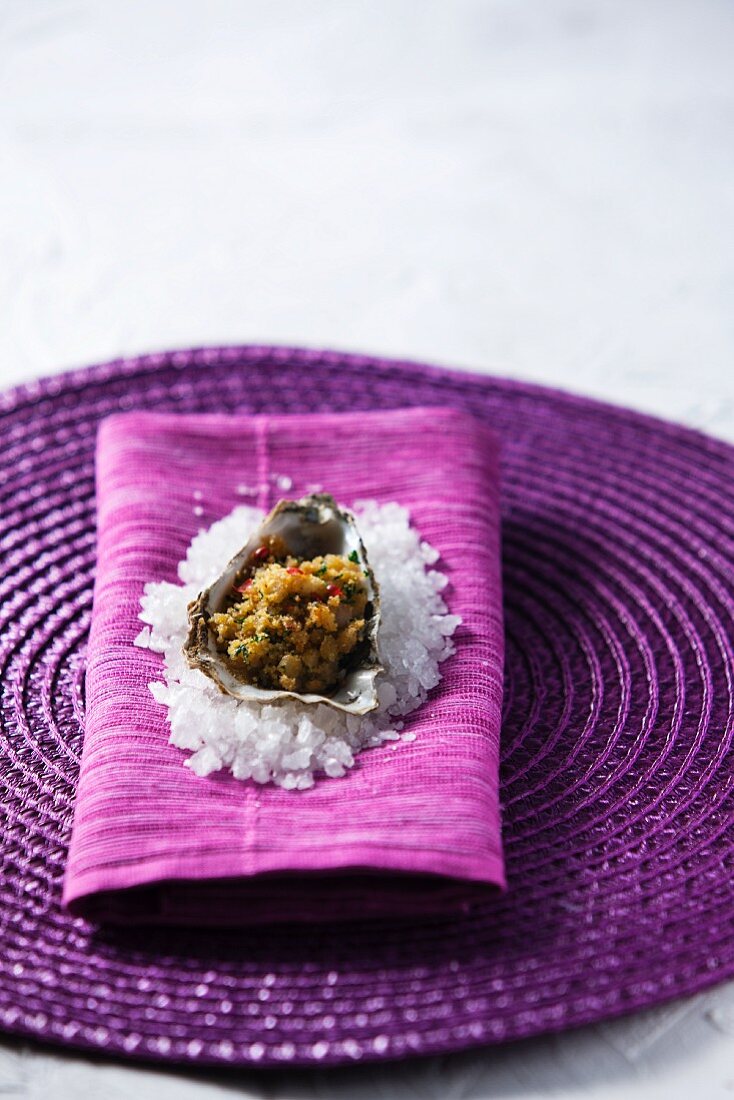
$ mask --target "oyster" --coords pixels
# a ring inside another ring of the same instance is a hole
[[[219,578],[190,603],[188,609],[189,631],[183,650],[189,665],[199,669],[216,682],[222,691],[239,699],[267,703],[290,698],[309,704],[323,703],[349,713],[364,714],[378,707],[376,680],[382,669],[377,648],[380,608],[379,590],[369,565],[365,549],[352,514],[338,507],[330,494],[317,494],[296,501],[284,500],[278,504],[244,546],[231,560]],[[364,637],[346,659],[342,677],[330,694],[301,693],[280,688],[263,688],[245,679],[246,668],[235,663],[217,641],[210,620],[231,605],[233,586],[243,584],[258,566],[257,551],[269,540],[274,540],[288,555],[304,560],[332,554],[346,557],[359,564],[363,573],[367,597]]]

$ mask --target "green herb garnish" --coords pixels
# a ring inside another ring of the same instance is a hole
[[[352,550],[348,556],[348,560],[354,563],[359,563],[359,556],[357,550]]]

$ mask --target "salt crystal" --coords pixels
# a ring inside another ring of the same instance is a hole
[[[163,704],[167,703],[169,698],[169,689],[168,685],[160,682],[149,682],[148,687],[156,702]]]
[[[205,746],[196,752],[190,757],[185,762],[195,774],[204,777],[215,771],[220,770],[222,763],[221,759],[212,746]]]
[[[310,762],[311,754],[311,748],[305,747],[284,755],[281,762],[283,767],[287,769],[293,769],[306,768]]]

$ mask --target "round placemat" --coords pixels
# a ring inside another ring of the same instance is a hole
[[[439,1052],[513,1039],[599,1020],[693,991],[734,974],[734,822],[731,814],[734,568],[734,451],[724,444],[676,426],[555,391],[411,364],[324,352],[249,347],[182,351],[121,361],[39,382],[0,396],[3,449],[0,532],[1,698],[0,723],[0,1027],[45,1039],[118,1055],[195,1064],[321,1064]],[[422,404],[457,405],[484,419],[502,436],[504,569],[507,659],[501,792],[509,892],[450,919],[257,929],[257,933],[97,929],[59,909],[82,737],[84,648],[90,619],[95,558],[94,447],[97,422],[109,413],[136,408],[190,412],[370,409]]]

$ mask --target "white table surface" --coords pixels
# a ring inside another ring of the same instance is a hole
[[[4,385],[126,353],[192,344],[257,341],[329,346],[431,360],[562,386],[674,418],[734,441],[734,10],[731,0],[249,0],[0,0],[0,377]],[[403,1098],[719,1098],[734,1094],[734,984],[672,1006],[562,1036],[424,1062],[319,1073],[197,1075],[104,1062],[0,1039],[0,1096],[203,1100],[216,1097]]]

